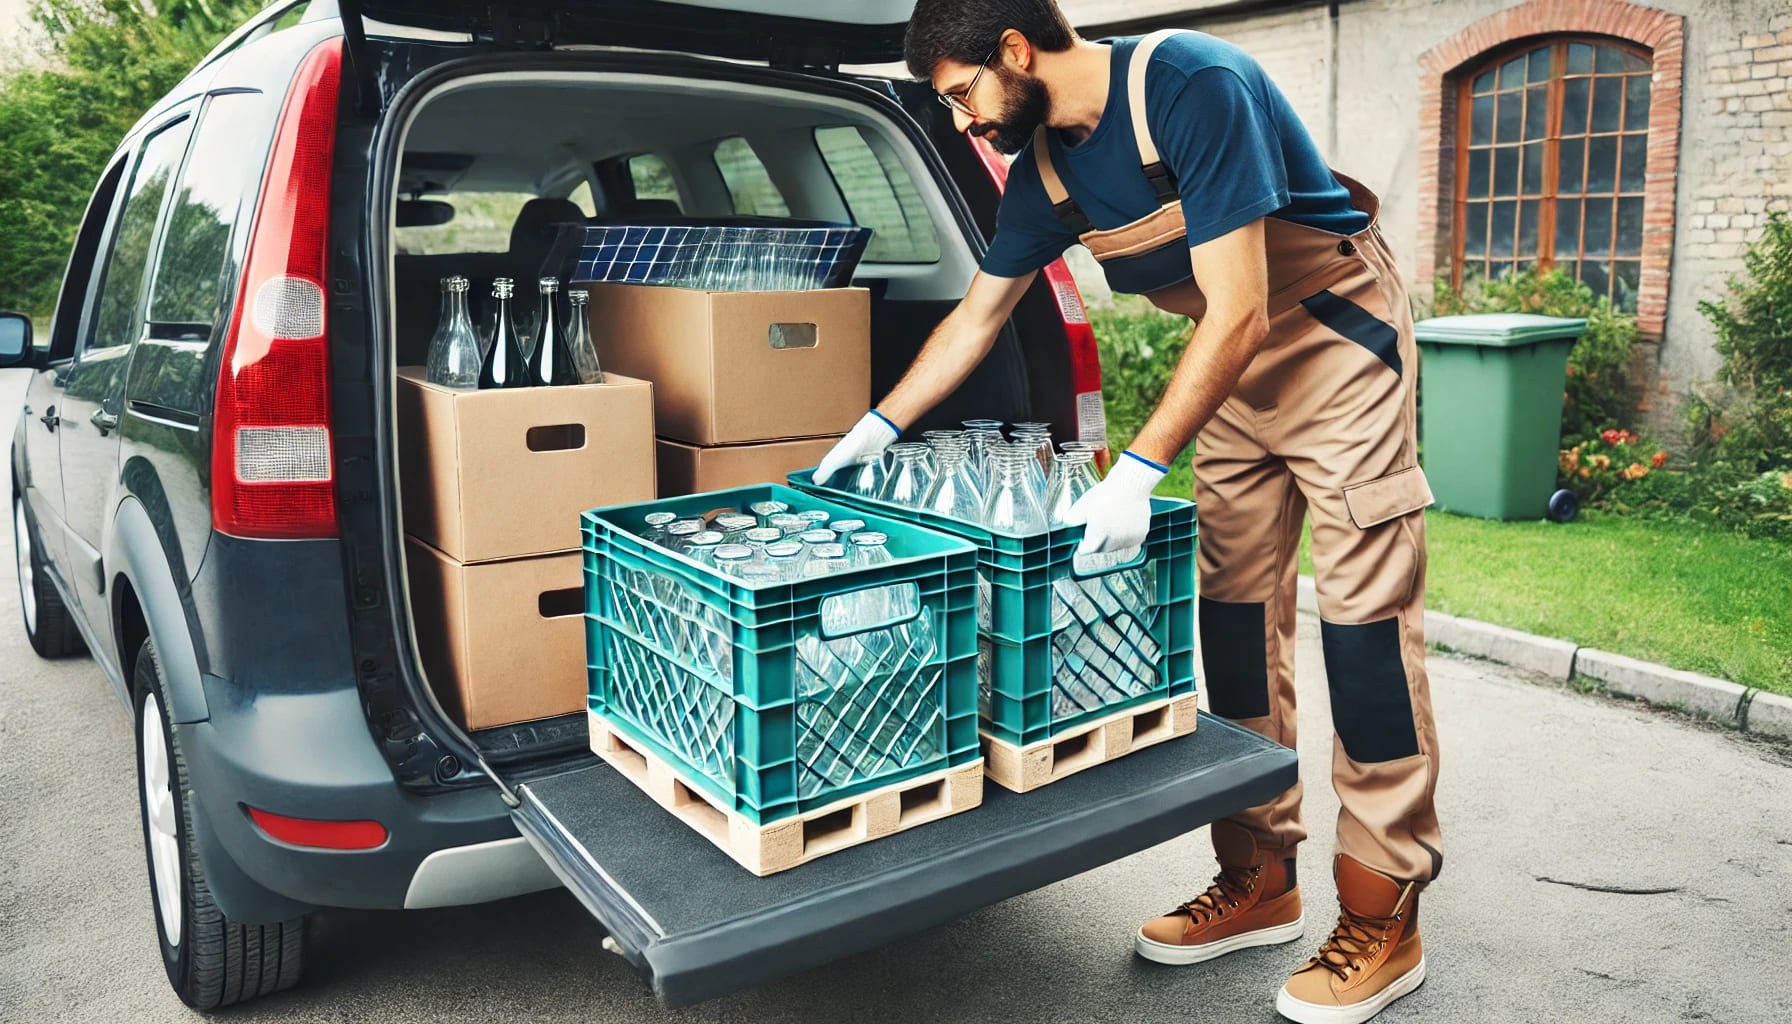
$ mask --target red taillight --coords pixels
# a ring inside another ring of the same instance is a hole
[[[1102,397],[1102,377],[1096,340],[1073,276],[1061,258],[1045,267],[1043,275],[1054,296],[1067,339],[1076,409],[1078,439],[1103,445],[1097,460],[1105,473],[1108,461],[1105,413]],[[1004,191],[1009,167],[1007,162],[985,139],[966,133],[974,149],[999,193]]]
[[[388,837],[387,830],[377,821],[331,821],[293,818],[245,806],[246,811],[257,826],[270,837],[293,845],[336,850],[361,850],[377,848],[385,843]]]
[[[316,46],[299,68],[287,95],[270,156],[220,368],[212,440],[212,517],[215,530],[237,536],[267,538],[314,538],[337,536],[332,466],[329,363],[326,313],[329,194],[343,43],[336,38]]]

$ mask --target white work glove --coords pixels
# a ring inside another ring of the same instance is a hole
[[[1075,502],[1065,515],[1065,525],[1085,525],[1085,534],[1075,554],[1079,556],[1125,552],[1122,562],[1134,558],[1149,534],[1151,493],[1167,472],[1167,468],[1126,450],[1114,463],[1107,476]]]
[[[882,454],[900,435],[900,429],[875,410],[871,410],[824,456],[813,475],[813,483],[824,486],[837,470],[854,466],[865,456]]]

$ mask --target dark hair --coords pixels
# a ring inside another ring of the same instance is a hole
[[[986,59],[1008,29],[1018,30],[1032,46],[1047,52],[1060,52],[1071,48],[1075,33],[1054,0],[917,0],[905,33],[905,56],[908,68],[917,79],[929,80],[940,61],[948,59],[972,66]]]

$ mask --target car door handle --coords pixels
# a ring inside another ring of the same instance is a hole
[[[104,408],[96,409],[90,417],[90,422],[98,428],[102,437],[106,436],[109,431],[115,429],[119,423],[119,416],[108,412]]]
[[[54,406],[48,408],[44,414],[39,418],[48,430],[54,431],[58,425],[60,421]]]

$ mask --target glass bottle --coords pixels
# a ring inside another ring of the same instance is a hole
[[[864,520],[856,518],[834,519],[829,527],[842,542],[849,542],[852,535],[859,531],[865,530],[867,525]]]
[[[604,377],[589,326],[589,290],[568,288],[567,296],[570,307],[566,328],[567,346],[570,351],[575,370],[580,381],[585,384],[604,384]]]
[[[494,281],[492,294],[494,301],[491,342],[477,383],[480,389],[512,388],[529,386],[528,368],[519,343],[511,309],[511,300],[514,294],[513,279],[500,277]]]
[[[456,389],[472,389],[478,386],[481,358],[479,342],[467,311],[468,280],[462,276],[456,275],[441,279],[442,309],[437,330],[431,341],[427,356],[426,379],[432,383]]]
[[[817,545],[810,549],[807,559],[802,563],[802,578],[813,578],[830,575],[845,571],[849,568],[843,545],[836,543]]]
[[[535,346],[529,358],[529,378],[532,386],[562,386],[580,383],[580,378],[567,346],[566,328],[558,309],[558,279],[553,277],[542,277],[538,283],[540,297]]]
[[[714,551],[725,543],[725,537],[721,532],[713,530],[704,530],[690,536],[686,541],[685,553],[694,560],[706,565],[714,564]]]
[[[744,535],[743,541],[748,547],[761,551],[768,546],[783,540],[784,534],[775,527],[758,527],[747,531]]]
[[[791,513],[778,513],[767,518],[766,524],[768,528],[775,529],[785,536],[792,536],[800,533],[807,528],[807,521],[797,514]]]
[[[877,498],[880,494],[887,476],[882,453],[861,455],[850,475],[846,489],[852,493],[866,498]]]
[[[811,548],[817,545],[840,542],[838,536],[833,529],[823,527],[804,530],[795,538],[806,547]]]
[[[921,505],[926,510],[967,523],[980,523],[982,515],[983,496],[969,469],[970,449],[966,444],[953,444],[939,448],[936,455],[941,465]]]
[[[1033,490],[1032,467],[1038,465],[1030,446],[1004,446],[992,454],[992,482],[982,508],[982,523],[992,531],[1023,535],[1035,534],[1047,530],[1045,513]]]
[[[716,516],[712,521],[713,525],[727,536],[730,541],[738,541],[747,531],[758,527],[759,522],[756,516],[742,513],[726,513]]]
[[[1048,526],[1054,528],[1065,525],[1064,517],[1071,507],[1092,486],[1082,469],[1093,462],[1093,451],[1068,450],[1054,458],[1052,477],[1045,504],[1045,510]]]
[[[681,519],[667,525],[664,546],[671,550],[681,553],[685,552],[692,538],[704,531],[704,525],[701,520]]]
[[[932,482],[928,477],[926,466],[928,450],[925,444],[906,443],[890,446],[895,461],[878,497],[882,500],[908,508],[921,508]]]
[[[748,509],[757,517],[760,526],[768,526],[770,517],[779,514],[789,512],[789,507],[787,503],[773,499],[770,499],[752,503]]]
[[[805,523],[805,529],[822,527],[826,527],[831,518],[831,514],[825,510],[811,509],[796,513]]]
[[[678,518],[675,513],[662,511],[649,513],[644,518],[645,531],[643,537],[650,542],[658,545],[663,544],[666,528]]]
[[[730,543],[717,546],[712,553],[712,558],[717,569],[730,576],[740,576],[744,566],[751,564],[755,556],[755,551],[747,545]]]
[[[764,563],[777,569],[779,579],[793,582],[801,578],[801,567],[805,560],[805,546],[800,542],[789,540],[783,540],[767,545],[764,549]]]
[[[854,568],[866,568],[887,564],[894,560],[887,548],[888,536],[880,531],[862,530],[853,534],[847,543],[850,549],[849,559]]]

